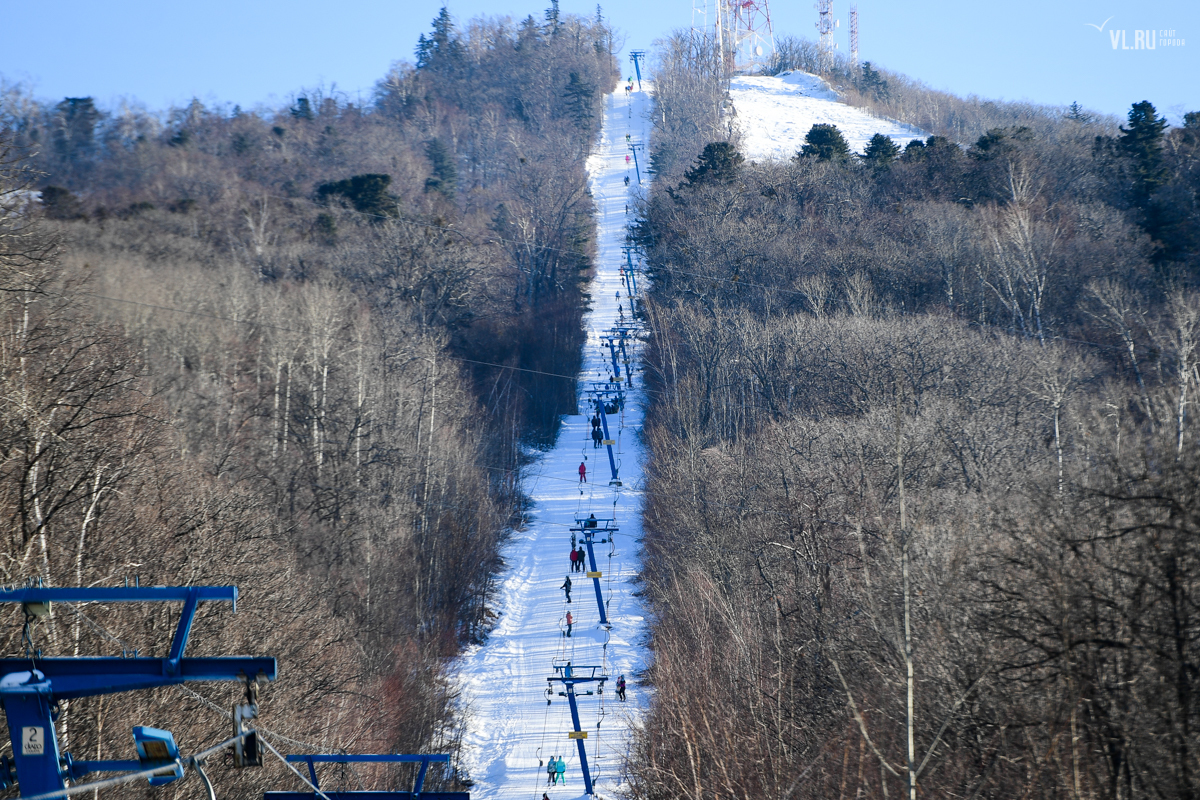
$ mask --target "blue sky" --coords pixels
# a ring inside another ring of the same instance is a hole
[[[334,85],[349,95],[366,97],[393,60],[412,60],[415,43],[442,5],[441,0],[355,0],[337,5],[306,0],[215,0],[186,4],[140,0],[35,2],[0,0],[0,14],[6,33],[0,46],[0,77],[30,83],[40,98],[89,95],[110,108],[122,97],[136,99],[154,110],[185,103],[194,96],[207,103],[279,104],[299,89]],[[1007,2],[859,0],[861,57],[958,94],[1055,104],[1074,102],[1123,117],[1132,103],[1146,98],[1171,117],[1200,107],[1200,1],[1188,0],[1013,0]],[[609,0],[603,12],[626,36],[626,48],[649,49],[653,41],[674,28],[690,26],[691,0]],[[550,0],[449,0],[450,12],[461,21],[481,14],[541,17]],[[777,34],[815,36],[813,0],[777,1],[770,10]],[[1112,31],[1125,31],[1124,43],[1133,49],[1136,30],[1156,31],[1155,50],[1113,49]],[[848,48],[848,0],[834,0],[840,49]],[[594,15],[594,1],[560,0],[563,12]],[[1163,31],[1174,31],[1182,46],[1167,47],[1157,40]]]

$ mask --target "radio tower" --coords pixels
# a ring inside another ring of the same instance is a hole
[[[832,66],[833,52],[837,46],[833,39],[833,30],[838,27],[838,22],[833,17],[832,0],[819,0],[815,7],[818,11],[818,21],[816,25],[819,35],[819,48],[821,52],[822,69],[827,70]]]
[[[769,11],[768,0],[718,0],[718,17],[722,16],[722,5],[726,6],[728,18],[728,47],[731,52],[734,68],[740,70],[748,70],[767,65],[774,51],[773,29]]]
[[[858,12],[857,5],[853,4],[850,8],[849,20],[850,34],[850,58],[852,67],[857,67],[858,63],[859,44],[858,33]]]

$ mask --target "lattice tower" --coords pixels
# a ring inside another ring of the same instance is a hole
[[[728,21],[726,45],[735,70],[752,70],[766,65],[774,52],[773,28],[767,0],[717,0],[726,7],[724,15]]]
[[[858,65],[859,46],[858,27],[858,12],[857,5],[855,4],[850,7],[849,19],[850,35],[850,59],[853,67]]]

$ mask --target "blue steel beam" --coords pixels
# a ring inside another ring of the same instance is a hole
[[[253,679],[261,674],[273,681],[277,673],[276,659],[269,657],[230,657],[184,658],[175,664],[164,658],[56,657],[31,659],[22,658],[0,659],[0,675],[38,671],[54,684],[49,693],[53,699],[70,699],[144,689],[195,681],[239,680],[243,677]]]
[[[596,675],[596,671],[603,668],[598,666],[585,666],[573,667],[569,662],[565,665],[553,667],[561,674],[547,678],[548,682],[563,682],[570,709],[575,733],[582,732],[574,688],[576,684],[596,682],[602,687],[607,679],[607,675]],[[589,795],[594,794],[583,737],[576,739],[585,786],[585,793]],[[590,670],[592,674],[585,676],[575,676],[575,670]]]
[[[610,435],[607,420],[607,415],[604,406],[604,402],[602,398],[597,398],[596,402],[598,411],[600,415],[606,441],[613,441]],[[612,478],[612,483],[619,485],[619,480],[612,444],[606,445]]]
[[[593,529],[584,529],[583,534],[583,539],[588,556],[591,569],[588,576],[592,578],[599,611],[601,625],[609,625],[607,617],[600,584],[601,573],[598,569],[593,549]]]

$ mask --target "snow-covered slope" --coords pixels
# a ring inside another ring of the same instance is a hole
[[[927,137],[920,129],[891,120],[879,118],[840,102],[837,95],[819,76],[793,70],[776,76],[736,76],[731,83],[731,95],[737,116],[736,120],[743,137],[743,152],[748,159],[791,158],[803,147],[805,136],[814,124],[833,124],[842,132],[853,151],[861,153],[874,133],[886,134],[902,147],[913,139]]]
[[[630,731],[647,699],[634,678],[645,665],[643,612],[631,582],[639,569],[641,452],[638,434],[643,419],[640,383],[636,376],[622,415],[610,418],[622,488],[609,487],[611,477],[606,450],[592,448],[590,414],[565,417],[557,445],[530,469],[523,488],[535,503],[529,528],[515,533],[504,554],[507,566],[496,603],[501,619],[485,644],[469,651],[460,659],[458,677],[467,724],[465,766],[474,782],[473,799],[541,798],[543,791],[556,800],[585,796],[576,745],[566,737],[572,728],[567,701],[555,694],[548,706],[546,689],[554,664],[601,665],[612,678],[602,695],[582,696],[579,701],[582,729],[588,732],[587,754],[598,797],[612,798],[620,790]],[[628,133],[632,142],[648,142],[649,85],[627,97],[622,89],[607,97],[601,141],[587,164],[598,217],[598,270],[591,287],[592,303],[585,320],[588,332],[580,394],[593,381],[607,381],[611,368],[600,334],[630,317],[629,299],[619,271],[629,214],[630,194],[639,188],[634,164],[626,162]],[[592,581],[573,573],[572,603],[568,605],[560,588],[569,571],[570,530],[577,515],[615,518],[620,529],[613,546],[599,545],[596,554],[611,630],[602,628]],[[562,756],[567,765],[565,786],[548,786],[544,764],[552,756]],[[623,673],[628,681],[628,702],[617,701],[614,680]],[[575,630],[570,639],[563,635],[567,610],[574,614]],[[587,464],[588,483],[579,483],[578,468],[582,460]]]

